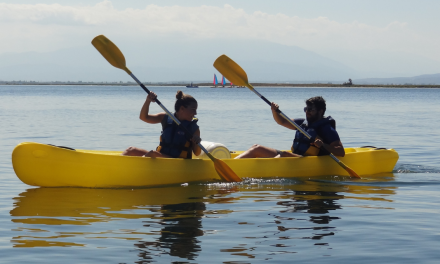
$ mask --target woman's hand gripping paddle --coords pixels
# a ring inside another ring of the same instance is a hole
[[[269,105],[271,105],[270,101],[268,100],[257,91],[256,91],[251,84],[249,84],[246,72],[235,62],[226,55],[222,55],[218,57],[214,63],[214,67],[224,76],[231,82],[239,86],[245,86],[251,90]],[[350,168],[338,159],[332,154],[330,154],[330,157],[337,162],[340,166],[346,170],[351,177],[360,178],[360,176]],[[278,109],[277,108],[277,112],[285,119],[308,138],[310,139],[311,137],[310,135],[294,122]]]
[[[126,66],[125,57],[116,45],[103,35],[99,35],[92,40],[92,44],[110,64],[117,68],[121,69],[125,71],[149,94],[150,92],[131,72]],[[198,145],[208,156],[214,163],[214,166],[218,174],[224,181],[235,182],[241,182],[241,180],[235,173],[227,164],[222,161],[215,158],[199,143]],[[180,121],[170,112],[164,107],[158,99],[156,99],[156,102],[166,113],[169,116],[180,126]],[[190,133],[183,127],[182,127],[188,135]]]

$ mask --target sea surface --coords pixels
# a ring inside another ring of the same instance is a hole
[[[371,146],[393,148],[399,153],[400,158],[393,172],[377,175],[369,175],[360,180],[343,177],[249,179],[242,183],[191,183],[184,185],[137,189],[48,188],[29,187],[17,178],[12,167],[11,154],[15,146],[21,142],[36,142],[66,146],[79,149],[122,150],[130,146],[152,149],[158,145],[161,125],[149,125],[139,120],[139,112],[147,94],[138,86],[0,86],[0,263],[281,263],[438,263],[440,256],[440,121],[440,89],[286,88],[256,88],[266,98],[279,104],[282,111],[291,118],[304,117],[303,107],[307,98],[321,94],[327,101],[327,113],[337,120],[337,129],[345,147]],[[224,143],[231,150],[244,150],[256,143],[280,149],[289,149],[295,133],[276,124],[267,105],[248,89],[231,88],[217,89],[206,87],[191,89],[183,87],[149,87],[169,110],[173,109],[176,91],[180,89],[194,96],[199,101],[198,114],[202,140]],[[151,112],[162,111],[157,105],[151,105]]]

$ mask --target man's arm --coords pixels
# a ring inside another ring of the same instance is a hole
[[[318,140],[317,138],[313,144],[318,147],[323,147],[328,151],[336,156],[343,157],[345,156],[345,151],[341,141],[339,140],[331,142],[333,143],[327,144],[326,144],[319,139]]]
[[[271,104],[271,108],[274,120],[280,125],[293,130],[296,130],[296,127],[294,126],[284,118],[278,113],[277,112],[278,108],[279,108],[278,104],[277,104],[273,102]],[[294,120],[291,121],[294,122]]]

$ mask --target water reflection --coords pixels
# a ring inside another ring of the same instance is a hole
[[[185,203],[161,206],[161,220],[159,224],[162,226],[160,233],[160,236],[155,242],[143,241],[134,245],[144,250],[139,256],[146,260],[152,259],[152,255],[156,254],[159,247],[163,253],[173,256],[183,258],[190,260],[194,260],[197,255],[197,252],[201,251],[200,241],[196,238],[203,235],[204,233],[202,229],[202,218],[206,209],[205,203],[200,202],[193,203]],[[150,226],[151,221],[145,221],[146,226]]]
[[[143,221],[145,227],[152,227],[155,229],[160,229],[160,235],[152,241],[141,241],[134,245],[143,251],[139,255],[146,263],[154,257],[152,256],[163,254],[190,260],[195,260],[201,250],[201,242],[198,237],[203,236],[205,232],[202,225],[202,220],[206,214],[218,213],[227,214],[233,212],[230,210],[222,210],[219,212],[207,212],[206,204],[220,203],[222,204],[232,202],[238,198],[229,197],[229,194],[241,190],[236,186],[225,186],[213,185],[209,187],[204,188],[215,189],[217,192],[212,192],[204,196],[193,197],[189,198],[197,202],[192,202],[173,204],[162,205],[155,218]]]
[[[79,227],[124,220],[149,219],[156,222],[161,220],[164,224],[168,222],[177,221],[177,225],[183,225],[192,222],[200,222],[200,218],[188,221],[191,217],[184,212],[192,211],[203,213],[205,207],[204,200],[230,192],[224,188],[213,188],[206,186],[189,186],[187,187],[170,187],[147,189],[97,189],[75,188],[41,188],[29,189],[15,198],[14,208],[10,212],[13,222],[22,225],[13,231],[27,234],[14,237],[12,241],[15,247],[81,246],[85,245],[81,243],[76,243],[68,240],[78,241],[73,237],[101,238],[105,236],[112,238],[123,235],[122,239],[133,240],[139,240],[143,237],[154,235],[155,231],[138,232],[137,227],[130,229],[95,231]],[[58,226],[66,226],[62,230],[53,234],[50,226]],[[163,216],[158,216],[159,211]],[[48,232],[53,235],[47,236]]]
[[[387,202],[393,202],[389,197],[395,194],[396,187],[386,183],[394,181],[394,175],[391,173],[383,173],[385,174],[376,175],[373,180],[369,179],[365,179],[361,181],[351,181],[349,182],[334,180],[326,178],[314,180],[308,179],[298,180],[294,185],[285,185],[289,190],[284,192],[277,204],[281,208],[278,213],[271,214],[275,219],[280,240],[299,239],[321,240],[325,237],[334,236],[338,224],[333,222],[342,219],[336,211],[344,208],[339,202],[343,199],[352,199]],[[314,244],[318,246],[328,246],[328,243],[319,242]],[[303,230],[309,230],[306,236],[296,236],[296,234],[304,234]],[[305,220],[313,225],[304,224]],[[391,207],[382,207],[379,209],[388,209]],[[280,245],[285,246],[284,244],[276,244],[277,248]]]
[[[301,229],[310,229],[314,231],[319,231],[319,233],[315,233],[314,235],[306,237],[301,237],[304,239],[308,239],[319,240],[326,236],[331,236],[335,234],[332,230],[336,226],[327,226],[332,221],[340,219],[338,216],[331,216],[330,212],[335,210],[342,209],[341,205],[337,201],[344,198],[342,195],[339,195],[335,192],[297,191],[293,190],[294,193],[291,200],[277,202],[277,205],[285,206],[285,210],[280,210],[280,214],[296,212],[302,212],[310,214],[309,221],[317,225],[313,227],[304,227]],[[292,229],[299,229],[298,227],[288,228],[279,224],[278,230],[283,232]],[[315,245],[323,245],[322,243],[318,243]],[[318,199],[314,198],[318,196],[320,197]],[[275,218],[279,218],[279,216],[275,216]],[[327,225],[325,226],[318,226],[320,225]]]
[[[250,258],[254,258],[262,252],[271,252],[275,254],[293,253],[291,249],[295,247],[299,240],[308,240],[319,246],[329,246],[328,237],[337,237],[340,232],[341,212],[349,198],[350,207],[374,206],[381,209],[392,208],[392,198],[397,188],[392,174],[385,174],[357,181],[327,177],[316,179],[294,179],[252,180],[236,185],[223,185],[219,184],[179,186],[147,189],[97,189],[75,188],[41,188],[29,189],[15,198],[14,209],[10,211],[12,221],[18,225],[13,231],[16,235],[10,240],[14,247],[83,247],[96,245],[100,248],[112,247],[115,241],[124,241],[135,248],[134,253],[140,259],[138,263],[148,263],[167,256],[190,261],[198,258],[201,254],[205,234],[217,235],[209,229],[213,217],[227,228],[221,233],[230,233],[234,241],[220,246],[217,254],[225,254]],[[234,218],[237,222],[229,222],[228,218]],[[222,216],[233,213],[234,215],[227,218]]]

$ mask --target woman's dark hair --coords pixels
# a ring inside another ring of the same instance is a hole
[[[195,103],[197,104],[196,98],[195,100],[191,95],[185,94],[181,91],[179,89],[176,94],[175,110],[177,113],[181,106],[184,106],[186,109],[190,104]]]
[[[310,106],[314,106],[315,107],[317,111],[322,110],[323,110],[323,116],[326,110],[326,102],[323,97],[319,96],[315,96],[315,97],[310,98],[306,100],[306,105],[312,107]]]

